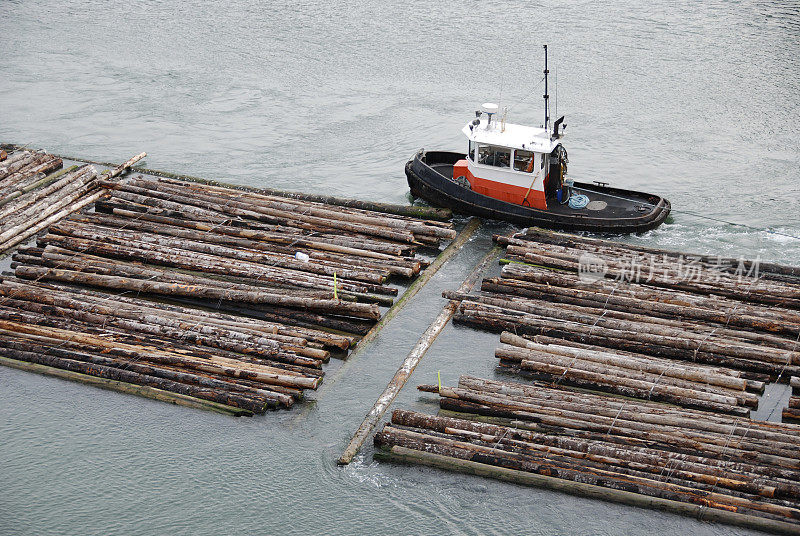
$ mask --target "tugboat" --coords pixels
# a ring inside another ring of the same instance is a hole
[[[563,116],[556,120],[550,129],[547,82],[547,48],[545,44],[544,92],[545,108],[544,124],[540,128],[507,123],[504,116],[498,119],[499,106],[492,103],[484,103],[474,119],[461,130],[468,139],[468,153],[420,150],[406,165],[405,170],[412,195],[424,199],[434,205],[450,208],[455,212],[509,222],[524,226],[535,226],[553,229],[610,234],[641,233],[658,227],[669,216],[670,202],[658,195],[609,187],[605,182],[583,183],[566,178],[568,159],[567,152],[561,142],[566,127]]]

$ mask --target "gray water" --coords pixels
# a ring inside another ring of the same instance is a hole
[[[699,252],[754,257],[800,264],[800,241],[760,229],[800,236],[800,7],[786,2],[657,2],[644,7],[636,3],[451,3],[313,2],[286,4],[115,1],[32,2],[3,0],[0,11],[0,140],[103,161],[122,161],[144,149],[147,167],[242,183],[402,203],[409,202],[402,164],[420,147],[464,150],[460,129],[482,102],[491,100],[510,107],[509,122],[541,124],[541,43],[549,42],[558,113],[566,115],[571,177],[661,193],[674,203],[674,222],[630,241]],[[442,306],[441,290],[456,288],[502,226],[487,227],[421,291],[361,358],[329,365],[324,386],[297,410],[238,420],[12,370],[0,369],[0,534],[388,534],[649,534],[654,533],[743,534],[747,532],[668,515],[428,469],[374,463],[370,444],[350,467],[338,468],[334,461],[405,355]],[[434,413],[437,401],[412,389],[417,383],[435,383],[437,370],[450,385],[462,372],[494,378],[496,336],[448,325],[394,405]],[[765,400],[759,414],[779,413],[776,398]],[[698,213],[747,225],[737,227],[688,215]]]

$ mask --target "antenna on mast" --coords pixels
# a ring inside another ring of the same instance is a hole
[[[543,45],[545,62],[544,69],[544,95],[543,95],[545,103],[545,112],[544,129],[547,131],[549,127],[549,113],[548,106],[549,102],[548,85],[548,74],[549,72],[547,64],[547,44]]]

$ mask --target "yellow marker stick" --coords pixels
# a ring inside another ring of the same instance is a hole
[[[437,371],[438,381],[438,389],[440,393],[441,391],[441,386],[442,388],[441,379],[441,372],[439,371]]]
[[[334,299],[338,300],[337,287],[337,276],[336,272],[334,272],[333,277],[334,284],[333,288],[334,292]]]

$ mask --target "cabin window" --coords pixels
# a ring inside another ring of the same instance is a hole
[[[470,139],[469,144],[468,152],[467,156],[469,160],[474,161],[475,157],[475,151],[477,144],[471,140]]]
[[[478,163],[486,165],[509,168],[510,166],[511,154],[511,150],[507,148],[487,145],[478,145]]]
[[[514,169],[517,171],[531,173],[533,170],[535,153],[530,151],[520,150],[515,151],[514,165]]]

